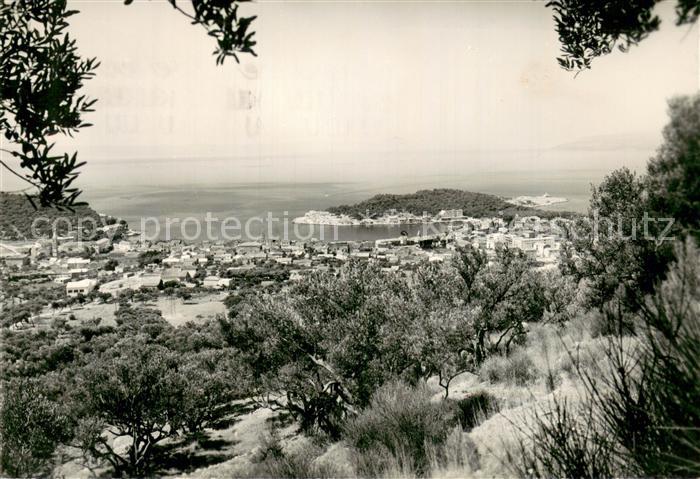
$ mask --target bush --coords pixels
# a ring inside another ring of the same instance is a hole
[[[592,403],[588,402],[583,407],[583,411],[576,411],[565,401],[555,399],[551,409],[542,413],[536,413],[530,425],[524,432],[526,437],[519,442],[519,458],[509,457],[518,477],[557,477],[588,478],[615,477],[612,442],[600,431],[596,429],[595,410]]]
[[[500,409],[497,398],[485,391],[479,391],[459,400],[447,400],[455,405],[456,412],[456,416],[462,429],[467,432],[498,411]]]
[[[541,477],[606,477],[611,476],[698,477],[700,473],[700,409],[696,401],[700,394],[700,369],[697,364],[700,353],[700,265],[697,247],[689,240],[685,247],[677,250],[678,263],[670,269],[667,280],[635,307],[639,328],[639,337],[632,339],[621,336],[611,336],[604,350],[604,357],[587,369],[578,363],[577,371],[582,378],[586,393],[583,418],[577,419],[564,402],[556,403],[550,412],[536,417],[528,436],[530,447],[521,442],[522,456],[516,462],[519,473]],[[617,318],[611,314],[612,323],[626,324],[630,311],[619,310]]]
[[[493,383],[502,382],[523,386],[536,379],[538,375],[535,365],[525,351],[519,349],[506,356],[493,356],[487,359],[481,366],[479,376]]]
[[[46,394],[47,386],[36,380],[11,380],[4,388],[2,406],[0,410],[0,464],[2,472],[10,476],[30,476],[45,473],[56,447],[69,436],[70,422],[60,402],[51,400]]]
[[[253,478],[263,478],[280,479],[287,478],[310,479],[336,478],[340,475],[334,468],[327,464],[317,464],[316,460],[323,452],[322,448],[309,442],[291,452],[285,451],[275,429],[262,437],[262,447],[255,460],[256,462],[251,470],[247,471],[245,476]]]
[[[430,477],[450,477],[454,478],[467,477],[475,477],[481,466],[481,462],[480,457],[476,443],[463,431],[462,426],[455,426],[444,442],[433,455],[430,470]]]
[[[400,382],[391,382],[379,389],[372,398],[370,406],[346,425],[344,433],[349,444],[355,448],[355,461],[356,473],[362,477],[378,477],[389,471],[424,475],[429,469],[433,451],[444,443],[456,421],[453,407],[447,402],[431,402],[431,394],[425,386],[414,388]]]

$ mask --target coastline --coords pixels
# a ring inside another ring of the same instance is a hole
[[[570,200],[564,197],[560,197],[550,196],[547,192],[539,196],[532,196],[524,195],[505,200],[507,203],[518,206],[532,207],[536,208],[550,206],[558,204],[566,203]]]
[[[346,214],[336,214],[328,211],[310,210],[303,215],[292,220],[293,224],[328,226],[386,226],[411,225],[433,223],[444,223],[467,218],[463,216],[446,216],[446,209],[433,216],[418,216],[411,213],[404,212],[388,214],[386,213],[379,217],[358,219]],[[540,208],[568,203],[568,198],[551,196],[547,193],[539,196],[529,196],[525,195],[511,198],[502,198],[506,203],[516,206],[531,208]]]
[[[376,218],[369,218],[357,219],[347,215],[339,215],[325,211],[310,210],[304,216],[293,218],[292,224],[316,225],[323,226],[385,226],[412,225],[441,222],[440,218],[434,218],[426,216],[422,217],[414,215],[410,213],[403,213],[392,215],[386,215]]]

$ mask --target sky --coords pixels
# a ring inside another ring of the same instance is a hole
[[[95,125],[59,146],[80,151],[89,179],[93,165],[117,160],[132,167],[147,158],[161,162],[150,170],[151,174],[187,178],[194,173],[170,160],[226,158],[230,174],[242,178],[283,177],[343,180],[407,170],[414,176],[440,170],[551,168],[562,149],[626,151],[625,155],[591,155],[590,165],[615,167],[632,153],[638,163],[658,144],[666,117],[666,102],[672,95],[694,93],[699,87],[698,26],[674,27],[672,2],[659,5],[663,28],[626,53],[617,52],[594,61],[592,70],[576,75],[559,68],[555,59],[560,49],[550,11],[539,1],[398,2],[394,1],[263,1],[241,6],[242,14],[258,14],[255,23],[258,58],[243,54],[239,65],[229,58],[223,66],[215,66],[214,41],[162,0],[138,0],[128,7],[120,0],[71,0],[70,5],[82,12],[72,18],[70,30],[84,56],[95,56],[102,62],[95,78],[86,84],[85,91],[100,101],[86,119]],[[572,166],[588,167],[585,159]]]

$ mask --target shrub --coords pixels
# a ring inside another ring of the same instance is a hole
[[[0,411],[0,463],[2,471],[10,476],[29,476],[44,473],[56,448],[69,434],[70,422],[61,404],[48,398],[45,392],[47,386],[36,380],[11,380],[4,388],[2,405]]]
[[[522,386],[527,384],[537,378],[538,373],[533,362],[523,349],[514,350],[509,356],[501,356],[497,355],[489,358],[481,365],[479,376],[493,383],[500,382],[504,382]]]
[[[455,405],[457,419],[461,427],[464,431],[468,431],[482,422],[500,409],[497,398],[485,391],[479,391],[459,400],[448,400]]]
[[[626,452],[623,458],[639,475],[658,476],[686,476],[697,477],[700,473],[700,408],[697,401],[700,396],[700,369],[698,361],[700,354],[700,256],[696,245],[691,239],[683,246],[678,246],[675,256],[679,259],[670,269],[667,279],[639,305],[638,316],[643,325],[640,355],[631,355],[621,339],[614,341],[608,351],[610,374],[604,378],[600,386],[594,377],[587,377],[589,393],[600,409],[602,421]]]
[[[475,442],[463,430],[461,426],[457,425],[452,430],[446,439],[444,443],[433,452],[430,468],[430,477],[451,477],[455,478],[466,477],[474,477],[481,466],[480,456]]]
[[[516,473],[520,477],[556,477],[589,478],[611,477],[615,476],[612,450],[613,446],[610,440],[596,428],[594,407],[590,402],[585,404],[582,411],[575,411],[566,401],[555,399],[549,411],[536,413],[530,425],[523,431],[526,437],[520,440],[518,458],[509,457]]]
[[[355,464],[357,475],[364,477],[376,477],[390,471],[422,475],[427,472],[433,451],[444,443],[455,422],[454,411],[448,402],[431,402],[431,394],[425,386],[412,388],[401,382],[391,382],[379,389],[372,398],[370,406],[347,424],[344,431],[346,439],[355,449]]]
[[[696,403],[700,393],[700,369],[698,365],[700,350],[700,263],[696,246],[689,240],[685,247],[677,250],[678,263],[670,269],[667,280],[635,307],[640,337],[632,339],[617,335],[610,338],[600,367],[578,368],[587,395],[583,420],[575,420],[565,403],[555,403],[549,419],[537,416],[528,435],[532,446],[521,446],[522,457],[516,462],[520,472],[532,476],[598,477],[603,476],[697,477],[700,473],[700,409]],[[623,325],[629,316],[629,311],[620,310],[618,316],[609,317]]]
[[[316,460],[323,452],[322,448],[310,442],[306,442],[300,447],[290,452],[284,450],[277,432],[274,428],[262,437],[262,447],[255,460],[254,466],[243,475],[253,478],[270,478],[279,479],[288,478],[311,479],[338,478],[339,474],[330,464],[318,464]]]

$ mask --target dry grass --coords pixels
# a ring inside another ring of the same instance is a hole
[[[395,434],[376,439],[366,453],[358,454],[351,435],[348,440],[329,445],[321,445],[299,434],[294,425],[279,431],[280,455],[275,458],[262,454],[266,440],[260,431],[266,428],[273,414],[263,409],[244,416],[233,428],[216,433],[236,441],[233,458],[226,462],[195,471],[186,477],[421,477],[444,478],[483,477],[515,477],[507,456],[516,454],[522,437],[520,431],[526,428],[536,413],[548,410],[554,398],[565,398],[571,404],[577,404],[583,393],[577,367],[593,367],[601,358],[605,338],[593,338],[589,326],[584,322],[573,321],[564,327],[553,325],[531,325],[528,341],[508,358],[498,357],[482,377],[467,374],[455,380],[449,400],[443,407],[440,400],[441,391],[424,389],[423,394],[408,390],[403,394],[385,391],[381,407],[374,409],[372,421],[366,419],[364,432],[373,435],[371,423],[378,424],[377,430],[393,430]],[[491,405],[475,415],[472,429],[467,432],[457,423],[458,408],[454,403],[463,399],[481,395],[488,397]],[[400,439],[401,424],[412,431],[416,431],[415,420],[423,425],[424,437],[406,442]],[[414,445],[420,449],[421,461],[416,465],[415,452],[411,452]],[[381,423],[394,414],[394,428]],[[442,422],[445,415],[453,415],[451,421]],[[435,435],[440,436],[438,441],[424,440]],[[516,372],[507,371],[515,364]],[[382,442],[395,443],[389,448]],[[415,414],[398,414],[412,410]]]
[[[483,363],[480,369],[480,376],[492,383],[504,383],[513,384],[517,386],[523,386],[532,383],[538,376],[538,372],[534,363],[525,350],[519,348],[506,356],[497,355],[489,358]]]

